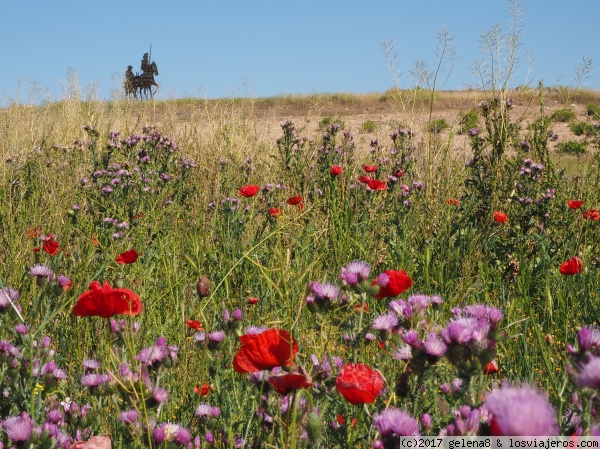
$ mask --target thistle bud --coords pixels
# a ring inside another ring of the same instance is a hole
[[[321,435],[322,428],[322,424],[320,416],[314,411],[308,414],[307,435],[308,433],[309,440],[313,445],[317,443]]]
[[[210,292],[210,281],[206,275],[202,275],[199,279],[196,286],[196,290],[200,299],[201,299],[208,296]]]

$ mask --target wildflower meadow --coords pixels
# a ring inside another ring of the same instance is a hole
[[[544,87],[513,90],[492,83],[487,89],[461,93],[465,112],[446,128],[418,124],[414,117],[422,106],[432,112],[445,93],[395,89],[385,94],[395,120],[365,130],[349,129],[342,120],[313,114],[304,120],[277,120],[276,138],[262,134],[264,123],[253,119],[254,100],[191,101],[85,100],[74,98],[35,106],[13,103],[0,112],[0,448],[348,448],[396,448],[401,435],[597,435],[600,380],[600,137],[599,94],[583,90],[547,91]],[[589,124],[583,154],[560,153],[553,141],[559,121],[546,111],[548,97],[588,110],[577,119]],[[528,116],[515,113],[516,105],[527,106]],[[309,121],[320,122],[318,132],[307,127]]]

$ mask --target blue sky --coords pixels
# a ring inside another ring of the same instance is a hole
[[[130,63],[139,72],[142,55],[152,46],[152,58],[158,65],[159,98],[252,96],[265,97],[283,94],[300,94],[344,92],[382,92],[395,84],[380,44],[385,40],[394,42],[401,88],[414,86],[409,73],[416,61],[424,61],[430,69],[435,69],[437,36],[445,26],[454,37],[452,44],[458,56],[444,89],[460,89],[477,85],[478,79],[473,71],[474,65],[485,57],[481,50],[481,36],[495,24],[510,33],[509,1],[503,0],[416,0],[330,1],[302,0],[294,2],[265,0],[249,1],[217,0],[204,1],[70,0],[42,1],[20,0],[3,2],[0,32],[0,50],[4,61],[0,66],[0,104],[15,98],[30,102],[35,97],[62,99],[69,69],[78,74],[81,91],[86,95],[94,85],[97,97],[106,98],[121,88],[123,73]],[[597,34],[600,0],[553,1],[547,0],[522,0],[520,6],[524,10],[519,51],[521,63],[510,82],[512,87],[542,79],[546,85],[573,85],[584,57],[596,64],[583,86],[600,90],[600,53]],[[525,57],[528,51],[534,58],[530,67]]]

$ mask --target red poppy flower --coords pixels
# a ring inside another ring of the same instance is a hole
[[[459,204],[459,200],[457,199],[448,198],[446,201],[447,204],[449,205],[453,205],[457,206]]]
[[[358,180],[360,183],[367,184],[373,180],[371,177],[367,176],[362,176],[358,178]]]
[[[205,396],[209,393],[210,389],[210,385],[206,384],[201,385],[203,386],[195,386],[194,389],[194,393],[199,394],[203,395],[201,396]]]
[[[117,255],[116,262],[119,264],[131,264],[136,262],[138,257],[138,254],[136,250],[132,249],[121,253],[118,257]]]
[[[336,415],[336,420],[339,425],[343,425],[345,423],[345,419],[343,415]]]
[[[287,199],[286,203],[289,205],[298,205],[299,209],[303,209],[304,207],[304,205],[302,201],[303,200],[302,196],[298,195],[299,196],[294,196]]]
[[[583,218],[595,221],[599,221],[600,219],[600,213],[598,210],[590,209],[588,210],[582,214]]]
[[[581,208],[584,202],[583,200],[571,200],[566,202],[570,209],[577,209]]]
[[[59,245],[55,240],[54,241],[53,236],[48,238],[42,245],[42,249],[47,253],[52,256],[54,256],[58,255],[59,251]]]
[[[273,217],[283,216],[283,213],[279,208],[275,207],[268,209],[269,214]]]
[[[270,375],[269,382],[277,392],[283,395],[286,395],[291,392],[300,389],[310,388],[312,385],[312,378],[303,372],[290,372],[288,373],[284,372],[276,375]]]
[[[203,330],[202,323],[196,320],[193,320],[189,319],[191,320],[186,320],[186,325],[190,328],[194,330],[200,331]]]
[[[377,171],[378,167],[375,165],[363,165],[363,168],[366,173],[373,173]]]
[[[380,274],[372,283],[372,285],[379,285],[379,291],[375,297],[377,299],[397,296],[412,286],[412,279],[407,274],[405,270],[386,270],[385,272]]]
[[[78,300],[71,312],[77,316],[99,316],[105,318],[109,318],[117,314],[134,315],[138,315],[142,310],[142,304],[139,297],[130,290],[123,288],[113,288],[105,281],[103,288],[98,281],[93,281],[88,286],[88,290],[79,296]]]
[[[404,171],[400,169],[397,170],[393,172],[393,176],[400,178],[401,177],[404,175]]]
[[[99,241],[96,235],[94,234],[92,237],[92,244],[95,246],[99,245]]]
[[[367,183],[368,187],[372,190],[377,190],[382,191],[387,189],[387,183],[379,180],[373,179],[375,180],[372,180]]]
[[[257,334],[247,334],[239,337],[242,345],[233,359],[233,366],[236,372],[240,373],[255,372],[263,370],[268,370],[278,366],[289,365],[296,354],[298,350],[298,343],[287,331],[274,328],[272,328]]]
[[[337,176],[341,175],[343,171],[341,166],[333,165],[330,170],[330,175],[333,176]]]
[[[507,214],[500,211],[494,211],[493,216],[493,217],[495,221],[500,223],[504,223],[508,222],[508,216]]]
[[[256,185],[246,185],[242,187],[241,187],[238,192],[239,194],[245,197],[251,197],[257,194],[260,189],[260,186]]]
[[[569,260],[561,264],[559,269],[561,274],[566,275],[574,275],[580,273],[583,269],[583,265],[581,259],[574,257]]]
[[[495,359],[483,366],[483,373],[486,375],[492,374],[498,372],[499,368],[497,361]]]
[[[259,298],[253,297],[249,298],[248,298],[247,302],[249,303],[247,304],[255,304],[259,302]]]
[[[342,367],[336,379],[336,386],[339,393],[349,402],[354,405],[374,402],[379,392],[383,386],[383,377],[379,371],[375,370],[364,364],[360,363],[348,363]]]

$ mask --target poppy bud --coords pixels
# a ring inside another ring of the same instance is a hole
[[[210,281],[206,275],[201,275],[197,283],[196,288],[199,298],[203,298],[208,296],[210,292]]]
[[[123,288],[124,286],[124,282],[123,278],[119,277],[114,280],[114,286],[117,288]]]

